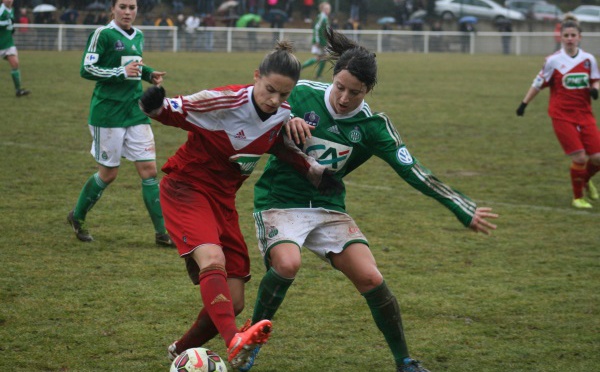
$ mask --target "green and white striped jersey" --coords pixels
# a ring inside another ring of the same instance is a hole
[[[142,77],[126,77],[124,66],[133,61],[140,61],[142,57],[144,38],[143,34],[139,29],[133,28],[131,35],[120,28],[112,21],[108,25],[97,28],[89,37],[81,63],[80,74],[83,78],[96,81],[90,107],[89,124],[100,127],[126,127],[139,124],[148,124],[151,120],[139,109],[138,100],[143,93],[141,79],[150,82],[153,69],[147,66],[142,66]]]
[[[292,107],[292,114],[303,119],[315,127],[311,137],[303,147],[303,151],[335,172],[335,176],[341,179],[364,163],[373,155],[379,157],[391,166],[399,176],[420,192],[437,200],[453,212],[465,226],[469,225],[475,213],[476,204],[464,195],[441,182],[409,152],[389,118],[384,113],[373,113],[365,101],[355,111],[345,116],[337,115],[329,104],[330,84],[301,80],[292,92],[288,100]],[[290,166],[272,155],[268,161],[264,172],[255,185],[254,200],[255,212],[275,208],[323,208],[336,211],[345,212],[345,192],[335,196],[323,196],[301,175]]]
[[[3,4],[5,3],[0,3],[0,50],[7,49],[15,45],[12,34],[13,28],[13,9],[9,9]]]

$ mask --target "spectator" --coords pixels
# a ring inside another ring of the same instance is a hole
[[[184,12],[184,4],[182,0],[173,0],[172,3],[172,10],[173,14],[179,14]]]
[[[476,31],[476,30],[473,23],[471,22],[460,22],[459,25],[459,31],[463,32],[464,34],[461,38],[461,49],[463,53],[466,53],[470,51],[470,45],[471,33],[477,32]]]
[[[512,32],[512,25],[510,21],[511,20],[503,19],[498,21],[497,22],[497,26],[498,32],[502,32],[501,38],[503,50],[503,54],[507,55],[510,54],[510,49],[511,37],[510,33]]]
[[[314,6],[314,0],[303,0],[303,10],[304,22],[309,24],[312,23],[312,19],[311,12],[312,14],[312,9]]]
[[[17,23],[26,25],[30,23],[29,17],[27,13],[27,9],[25,8],[21,8],[20,11],[20,16]],[[18,32],[22,33],[26,33],[29,31],[28,27],[19,27]]]
[[[189,52],[190,51],[198,47],[197,42],[197,33],[196,35],[197,29],[200,27],[201,21],[197,14],[189,15],[185,21],[185,26],[186,48]]]
[[[93,12],[92,13],[91,11],[87,13],[83,20],[82,24],[85,25],[95,25],[97,17],[96,16]]]
[[[156,19],[154,25],[161,27],[173,27],[174,23],[166,13],[162,13],[160,17]],[[160,51],[164,51],[166,49],[167,43],[170,38],[171,33],[167,31],[158,31],[158,35],[159,45]]]
[[[63,13],[60,18],[63,23],[67,25],[72,25],[77,24],[77,20],[79,16],[78,12],[71,3]],[[65,32],[66,36],[66,45],[67,51],[73,47],[75,39],[75,30],[72,28],[66,28]]]
[[[109,21],[108,16],[106,13],[107,12],[100,12],[97,16],[95,20],[95,24],[98,25],[104,25],[108,24]]]
[[[202,36],[204,41],[204,49],[207,51],[212,51],[214,46],[213,30],[206,30],[207,27],[216,27],[216,21],[213,15],[210,13],[205,15],[201,21],[201,23],[206,29],[202,32]]]

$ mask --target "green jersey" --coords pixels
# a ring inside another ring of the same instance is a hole
[[[88,123],[94,126],[103,127],[126,127],[141,124],[149,124],[150,120],[141,110],[138,105],[138,101],[143,93],[141,79],[151,82],[151,75],[154,70],[147,66],[143,66],[141,77],[126,77],[124,65],[134,61],[141,61],[144,41],[143,33],[139,29],[133,28],[131,35],[120,28],[113,21],[107,25],[98,28],[89,36],[81,64],[80,74],[83,78],[96,81],[95,88],[91,100],[89,119]]]
[[[312,137],[303,145],[303,151],[333,171],[340,180],[374,155],[385,161],[408,183],[422,193],[437,200],[453,212],[465,226],[469,225],[475,213],[476,204],[464,195],[441,182],[411,155],[388,117],[382,113],[373,113],[364,101],[356,110],[346,115],[337,115],[329,103],[331,84],[300,80],[287,100],[292,105],[292,115],[302,118],[315,128],[311,133]],[[322,208],[345,213],[345,190],[341,195],[323,196],[301,175],[290,166],[272,155],[268,161],[264,172],[255,185],[254,202],[256,212],[274,208],[282,209],[291,208]]]
[[[325,13],[321,12],[317,17],[313,25],[313,30],[312,43],[320,45],[321,47],[325,47],[327,42],[326,35],[326,31],[328,27],[329,23],[328,17]]]
[[[14,46],[14,42],[12,34],[13,30],[13,9],[10,9],[5,6],[3,2],[0,5],[0,50],[7,49]]]

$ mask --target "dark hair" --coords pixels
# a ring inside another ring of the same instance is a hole
[[[264,57],[258,69],[261,76],[265,76],[274,73],[291,78],[295,82],[299,81],[301,69],[301,64],[297,58],[293,53],[293,44],[287,40],[277,41],[277,42],[273,50]]]
[[[561,23],[561,34],[565,28],[576,28],[581,34],[582,30],[578,20],[572,13],[566,13],[563,17],[563,19]]]
[[[365,84],[369,91],[373,89],[377,82],[377,69],[376,54],[361,46],[349,39],[344,35],[330,28],[326,30],[327,45],[326,50],[328,55],[327,59],[334,64],[333,71],[334,76],[343,70],[347,70],[360,81]]]

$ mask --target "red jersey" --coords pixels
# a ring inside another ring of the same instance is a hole
[[[188,139],[165,164],[162,169],[169,177],[192,185],[203,190],[234,210],[235,194],[254,169],[262,154],[269,153],[284,157],[293,162],[296,169],[305,173],[310,166],[302,152],[293,150],[285,145],[280,130],[290,117],[290,106],[286,101],[277,112],[264,121],[260,119],[252,101],[253,86],[235,85],[200,91],[191,95],[166,98],[161,111],[154,119],[166,125],[178,127],[188,131]]]
[[[546,58],[545,64],[534,81],[533,86],[539,89],[550,86],[550,97],[548,111],[550,117],[554,119],[579,122],[582,114],[586,116],[592,113],[589,90],[592,83],[600,79],[600,74],[596,60],[594,56],[580,49],[575,57],[570,56],[562,49]]]

